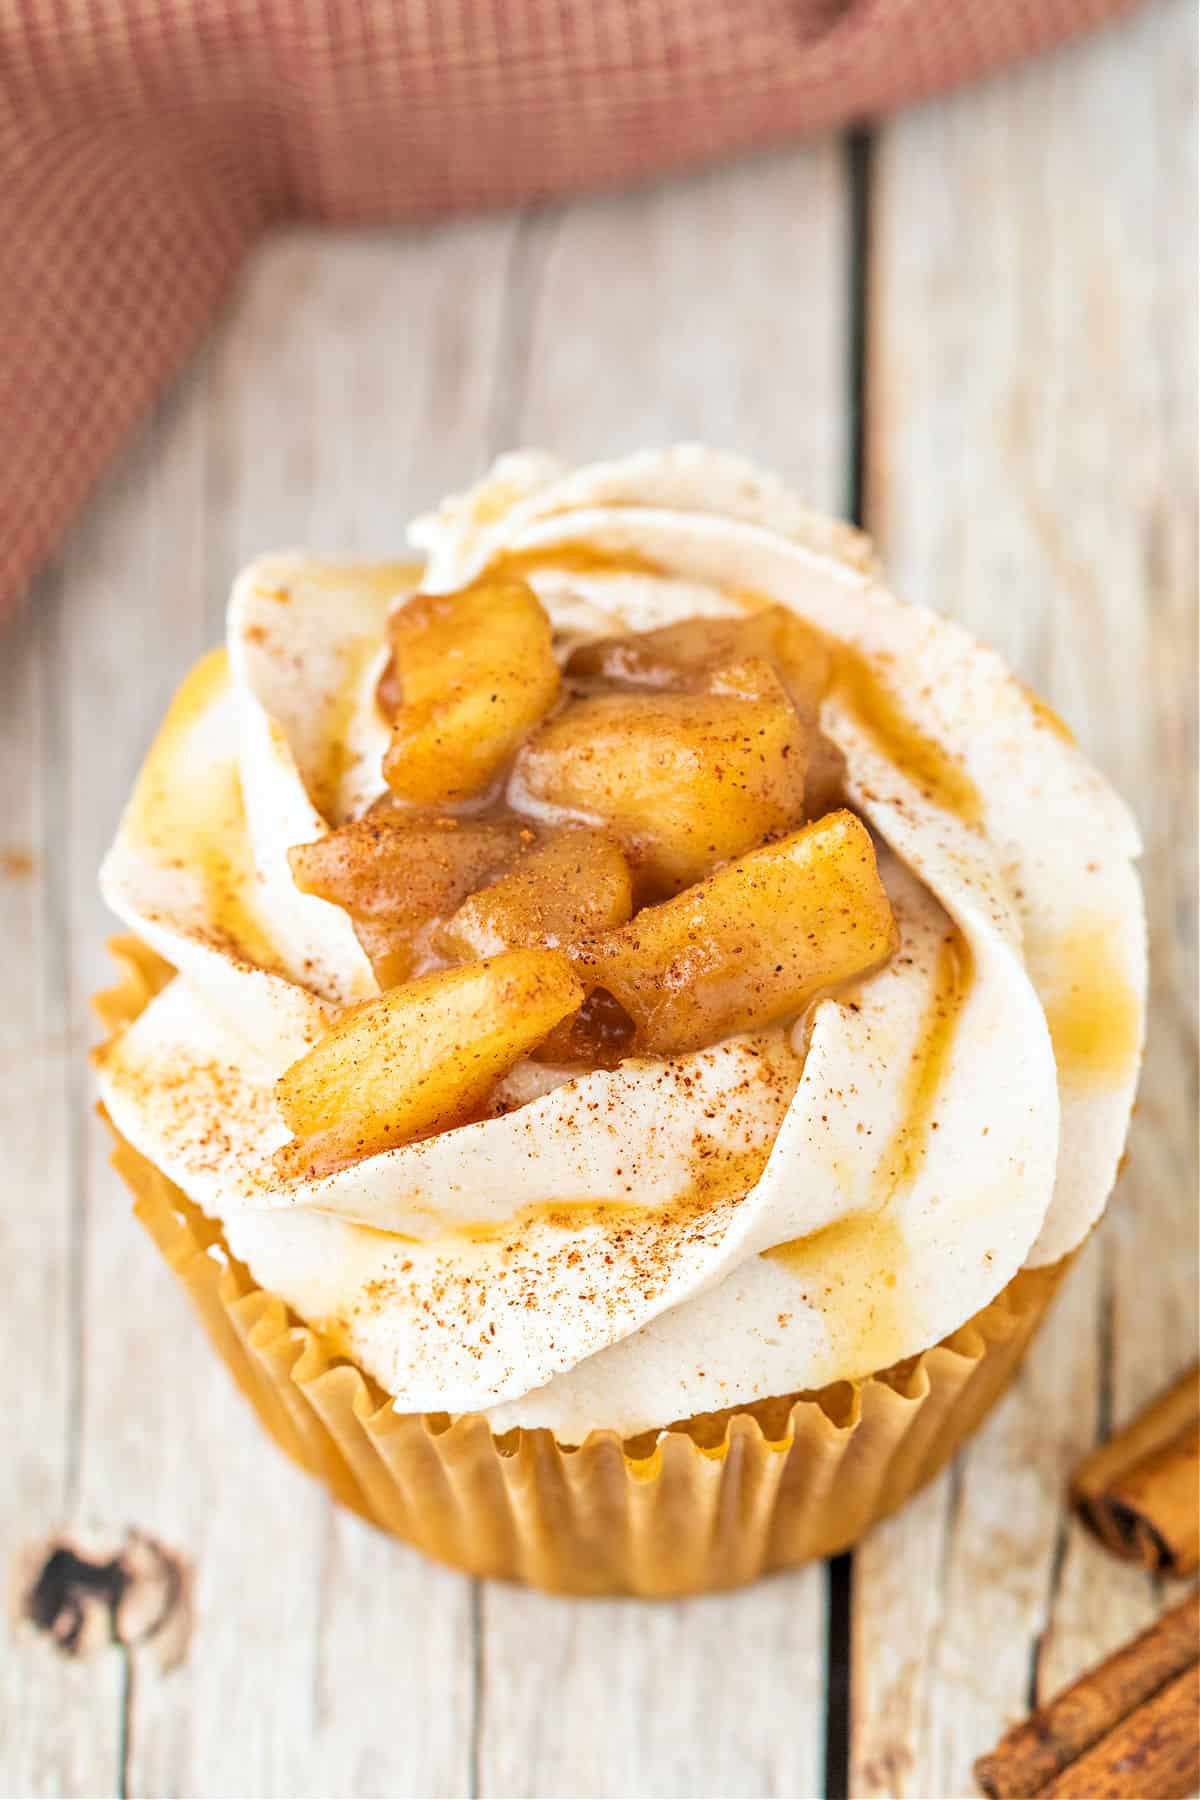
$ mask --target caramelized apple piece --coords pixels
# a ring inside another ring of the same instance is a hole
[[[652,631],[602,640],[575,649],[567,664],[569,675],[661,690],[697,686],[708,673],[724,665],[760,658],[774,665],[803,721],[815,725],[820,700],[829,686],[832,671],[830,651],[820,634],[783,606],[772,605],[753,613],[713,618],[695,617]]]
[[[843,759],[836,747],[818,730],[819,706],[833,679],[833,653],[821,634],[783,606],[769,606],[755,613],[729,617],[688,619],[655,631],[602,640],[576,649],[567,663],[569,675],[586,680],[605,680],[628,686],[666,690],[712,683],[713,672],[725,664],[757,658],[768,660],[777,671],[809,736],[809,754],[806,776],[805,813],[812,819],[843,804]]]
[[[557,947],[590,932],[616,927],[629,919],[632,911],[632,885],[628,864],[617,842],[605,833],[578,826],[560,828],[523,854],[511,872],[470,895],[444,927],[435,932],[436,947],[454,961],[494,955],[507,949],[538,946]]]
[[[629,854],[643,892],[659,894],[677,891],[705,875],[714,865],[798,824],[803,817],[806,739],[796,714],[773,671],[760,662],[756,693],[612,694],[577,700],[540,728],[518,755],[511,792],[514,805],[536,803],[609,826]]]
[[[417,594],[391,618],[394,669],[403,695],[382,772],[396,798],[411,806],[433,808],[464,804],[487,790],[527,734],[552,706],[559,690],[559,670],[552,652],[550,621],[532,589],[520,579],[486,577],[469,587],[447,595]]]
[[[434,922],[447,919],[469,893],[506,868],[535,834],[516,820],[498,822],[446,819],[412,821],[384,806],[312,843],[296,846],[288,853],[293,876],[299,889],[339,905],[348,912],[381,987],[390,988],[411,976],[419,950],[418,936]]]
[[[897,940],[891,909],[877,870],[874,848],[867,830],[852,813],[833,812],[789,837],[732,862],[689,891],[639,914],[628,924],[578,947],[571,955],[583,979],[609,990],[634,1020],[638,1051],[675,1055],[801,1012],[818,993],[866,973],[887,958]]]
[[[313,1049],[284,1072],[275,1087],[279,1109],[296,1138],[276,1154],[276,1165],[286,1177],[316,1176],[355,1160],[479,1117],[495,1082],[580,1004],[585,993],[564,954],[549,950],[518,950],[486,961],[431,974],[345,1011]]]

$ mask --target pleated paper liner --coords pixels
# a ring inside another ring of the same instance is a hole
[[[938,1346],[873,1377],[683,1421],[624,1443],[611,1431],[596,1432],[580,1447],[561,1446],[546,1429],[494,1436],[483,1417],[397,1414],[386,1393],[230,1256],[219,1227],[119,1135],[113,1161],[135,1195],[135,1211],[189,1295],[215,1347],[275,1442],[347,1506],[429,1555],[474,1574],[520,1580],[551,1591],[668,1597],[726,1587],[844,1549],[931,1479],[985,1416],[1011,1379],[1071,1260],[1018,1275],[992,1303]],[[134,938],[113,941],[122,979],[96,1002],[110,1031],[136,1016],[171,970]]]

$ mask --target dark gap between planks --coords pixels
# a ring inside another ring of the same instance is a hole
[[[864,510],[866,447],[867,323],[872,137],[865,129],[850,132],[844,142],[848,195],[846,396],[848,410],[846,513],[857,525],[865,525]],[[826,1707],[823,1786],[826,1800],[850,1800],[851,1652],[854,1565],[853,1552],[830,1559],[827,1568]]]

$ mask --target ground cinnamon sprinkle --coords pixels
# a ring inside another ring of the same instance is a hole
[[[255,1088],[237,1068],[210,1058],[162,1055],[147,1066],[123,1055],[119,1037],[96,1053],[96,1062],[106,1066],[115,1086],[141,1113],[167,1121],[167,1134],[187,1167],[197,1175],[213,1175],[237,1158],[245,1169],[247,1150],[278,1135],[279,1123],[270,1088]]]
[[[497,1309],[543,1320],[547,1327],[564,1314],[599,1314],[609,1327],[634,1314],[661,1294],[691,1254],[721,1241],[766,1162],[767,1147],[732,1155],[697,1134],[687,1188],[663,1206],[611,1203],[536,1203],[495,1225],[462,1228],[445,1241],[447,1249],[367,1285],[357,1312],[365,1318],[399,1306],[420,1323],[416,1338],[449,1339],[477,1361],[492,1352],[497,1332]],[[465,1264],[457,1245],[494,1243],[499,1263],[484,1270]],[[579,1232],[604,1242],[599,1257],[583,1256]],[[600,1285],[586,1273],[598,1265],[616,1276]]]

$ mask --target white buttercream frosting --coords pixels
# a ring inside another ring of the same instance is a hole
[[[962,628],[888,593],[860,534],[806,512],[782,486],[737,460],[689,447],[565,473],[544,456],[505,457],[479,486],[413,526],[428,589],[453,590],[501,556],[523,558],[562,644],[745,608],[748,595],[788,606],[845,649],[821,722],[845,757],[848,800],[872,828],[901,935],[897,956],[849,995],[819,1003],[801,1032],[769,1031],[669,1061],[637,1059],[581,1076],[520,1066],[504,1084],[510,1111],[301,1182],[281,1182],[270,1158],[287,1137],[273,1083],[342,1006],[378,991],[346,913],[294,888],[285,853],[355,815],[379,793],[388,728],[376,700],[389,608],[417,584],[414,567],[355,567],[297,554],[265,558],[238,579],[229,610],[229,645],[192,672],[148,759],[101,877],[111,907],[180,972],[101,1056],[101,1095],[118,1129],[224,1226],[230,1249],[306,1320],[326,1327],[406,1410],[486,1411],[497,1428],[546,1424],[570,1442],[601,1426],[632,1434],[695,1413],[864,1376],[931,1345],[989,1302],[1023,1265],[1054,1262],[1080,1242],[1105,1203],[1122,1150],[1141,1053],[1146,953],[1131,817],[1044,707]]]

